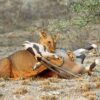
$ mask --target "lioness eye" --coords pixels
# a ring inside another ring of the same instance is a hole
[[[48,41],[49,45],[51,42],[52,41]]]

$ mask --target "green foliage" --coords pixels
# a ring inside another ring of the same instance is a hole
[[[84,0],[84,4],[87,6],[97,6],[100,2],[100,0]]]
[[[87,21],[84,17],[79,17],[72,19],[72,25],[76,25],[77,26],[82,27],[86,26],[88,22]]]
[[[64,19],[59,19],[61,20],[57,19],[52,19],[48,21],[49,23],[47,27],[49,31],[59,31],[64,29],[70,24],[68,20]]]
[[[78,13],[82,11],[83,7],[83,5],[79,3],[73,3],[73,5],[71,5],[71,7],[73,11]]]
[[[78,17],[77,20],[74,21],[74,25],[76,22],[76,25],[81,26],[81,27],[87,25],[88,22],[94,22],[92,23],[98,22],[96,21],[100,19],[100,0],[83,0],[80,2],[76,2],[71,4],[71,8],[74,13],[77,14]]]

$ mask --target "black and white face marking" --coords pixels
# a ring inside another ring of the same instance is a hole
[[[26,50],[28,51],[33,55],[35,56],[35,54],[32,48],[30,47]],[[40,63],[41,62],[41,58],[39,57],[37,57],[37,59]]]
[[[35,54],[31,47],[30,47],[26,50],[28,51],[33,55],[35,56]]]
[[[37,43],[33,43],[28,41],[24,41],[26,42],[23,44],[26,50],[27,50],[35,56],[39,55],[42,56],[42,52],[45,50],[44,46],[41,45]]]
[[[84,49],[89,50],[95,49],[91,46]]]
[[[97,45],[95,44],[94,44],[90,45],[90,46],[85,48],[86,50],[90,50],[98,48],[97,47]]]
[[[33,44],[33,48],[36,49],[37,53],[41,55],[42,56],[41,52],[39,48],[40,47],[35,44]]]
[[[22,45],[24,45],[26,50],[29,48],[33,48],[29,50],[32,52],[31,50],[33,50],[34,53],[36,57],[53,57],[58,58],[58,56],[53,53],[48,52],[45,46],[44,46],[40,44],[27,41],[25,44]]]
[[[84,54],[79,55],[81,56],[77,56],[75,57],[81,59],[81,64],[83,64],[86,57],[86,55]]]

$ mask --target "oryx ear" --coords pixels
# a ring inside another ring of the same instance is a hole
[[[60,37],[60,33],[56,33],[53,37],[55,42],[57,42],[57,41]]]
[[[39,31],[40,38],[47,38],[47,34],[43,31],[41,31],[40,33]]]

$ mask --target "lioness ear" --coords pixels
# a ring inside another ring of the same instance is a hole
[[[40,38],[47,38],[47,34],[43,31],[41,31],[40,33],[39,31]]]
[[[57,42],[57,41],[60,37],[60,33],[56,33],[53,37],[55,42]]]

